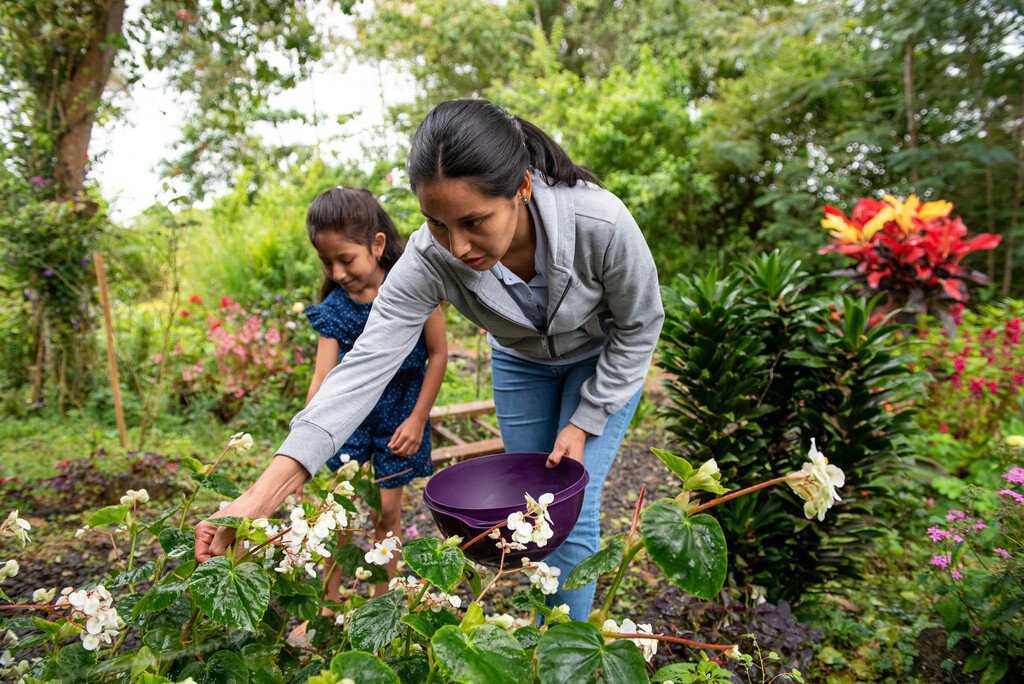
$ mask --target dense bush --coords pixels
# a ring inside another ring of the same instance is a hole
[[[838,515],[822,526],[809,526],[776,496],[764,502],[753,497],[725,509],[720,517],[727,534],[736,581],[767,587],[769,595],[798,599],[815,584],[857,572],[858,558],[882,525],[879,518],[898,498],[895,477],[905,461],[898,437],[909,429],[909,398],[920,383],[900,351],[898,329],[887,322],[869,328],[873,302],[823,294],[799,263],[776,252],[750,260],[740,271],[723,277],[715,270],[703,276],[680,276],[664,292],[666,321],[658,363],[670,373],[668,422],[683,454],[697,460],[715,457],[730,488],[749,485],[771,472],[796,467],[812,438],[847,473],[851,493],[840,506]]]

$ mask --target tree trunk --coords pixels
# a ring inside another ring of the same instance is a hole
[[[908,141],[908,148],[912,154],[916,153],[918,144],[916,119],[914,108],[914,86],[913,59],[914,43],[912,38],[908,38],[904,47],[903,75],[904,99],[907,123]],[[911,162],[911,179],[915,189],[919,181],[919,176],[916,159]]]
[[[98,16],[92,42],[82,59],[74,67],[72,76],[60,96],[60,110],[62,114],[62,133],[58,142],[55,179],[63,197],[74,197],[80,192],[84,184],[88,159],[88,150],[97,109],[112,69],[114,56],[121,41],[125,0],[107,0],[105,15]]]

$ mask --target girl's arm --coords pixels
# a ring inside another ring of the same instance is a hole
[[[417,452],[421,444],[424,425],[429,419],[429,414],[442,384],[448,358],[444,310],[439,306],[430,316],[424,326],[425,343],[428,351],[428,363],[423,383],[416,403],[410,415],[399,427],[394,434],[388,446],[396,455],[407,456]]]
[[[326,376],[338,363],[339,345],[337,339],[321,336],[319,338],[315,361],[315,366],[313,375],[306,399],[307,405],[316,393]]]

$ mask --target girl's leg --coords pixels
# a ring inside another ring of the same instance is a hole
[[[557,432],[559,411],[561,399],[561,374],[557,368],[531,363],[495,350],[492,354],[492,378],[494,401],[505,450],[509,452],[547,452],[552,449]]]
[[[374,516],[375,527],[374,536],[376,542],[385,538],[390,531],[396,537],[401,537],[401,517],[402,499],[404,487],[382,488],[380,489],[382,514]],[[388,578],[394,577],[396,573],[398,556],[397,555],[387,564]],[[374,586],[374,595],[379,596],[387,592],[387,583],[381,583]]]
[[[588,437],[585,447],[585,464],[590,478],[585,493],[581,513],[569,537],[544,562],[561,569],[560,581],[564,581],[574,567],[599,549],[601,500],[604,482],[614,460],[634,414],[641,395],[642,389],[621,409],[609,418],[602,435]],[[567,425],[579,402],[580,387],[593,373],[593,361],[574,368],[565,379],[560,414],[559,426]],[[575,620],[586,620],[592,608],[596,585],[592,583],[584,587],[572,591],[560,590],[549,600],[550,605],[569,604],[570,616]]]
[[[340,601],[340,594],[339,589],[342,579],[342,574],[341,570],[334,562],[333,558],[324,560],[324,566],[331,569],[330,575],[328,576],[325,587],[325,598],[329,600],[336,601]],[[339,532],[337,535],[338,547],[343,546],[351,542],[351,532]],[[330,614],[330,610],[324,609],[323,614]]]

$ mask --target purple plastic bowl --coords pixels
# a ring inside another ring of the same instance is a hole
[[[554,535],[543,548],[528,543],[526,551],[509,552],[506,556],[506,565],[524,556],[537,560],[543,559],[562,543],[571,531],[581,511],[585,488],[589,478],[584,467],[576,461],[566,458],[555,468],[546,468],[547,453],[521,452],[496,454],[454,464],[435,474],[426,485],[424,499],[437,525],[445,536],[460,535],[467,541],[487,529],[505,520],[511,512],[526,510],[523,494],[528,493],[535,498],[548,491],[555,496],[548,508]],[[466,556],[475,561],[492,566],[499,565],[501,554],[493,540],[484,539],[467,549]],[[500,531],[507,540],[512,533],[503,526]]]

